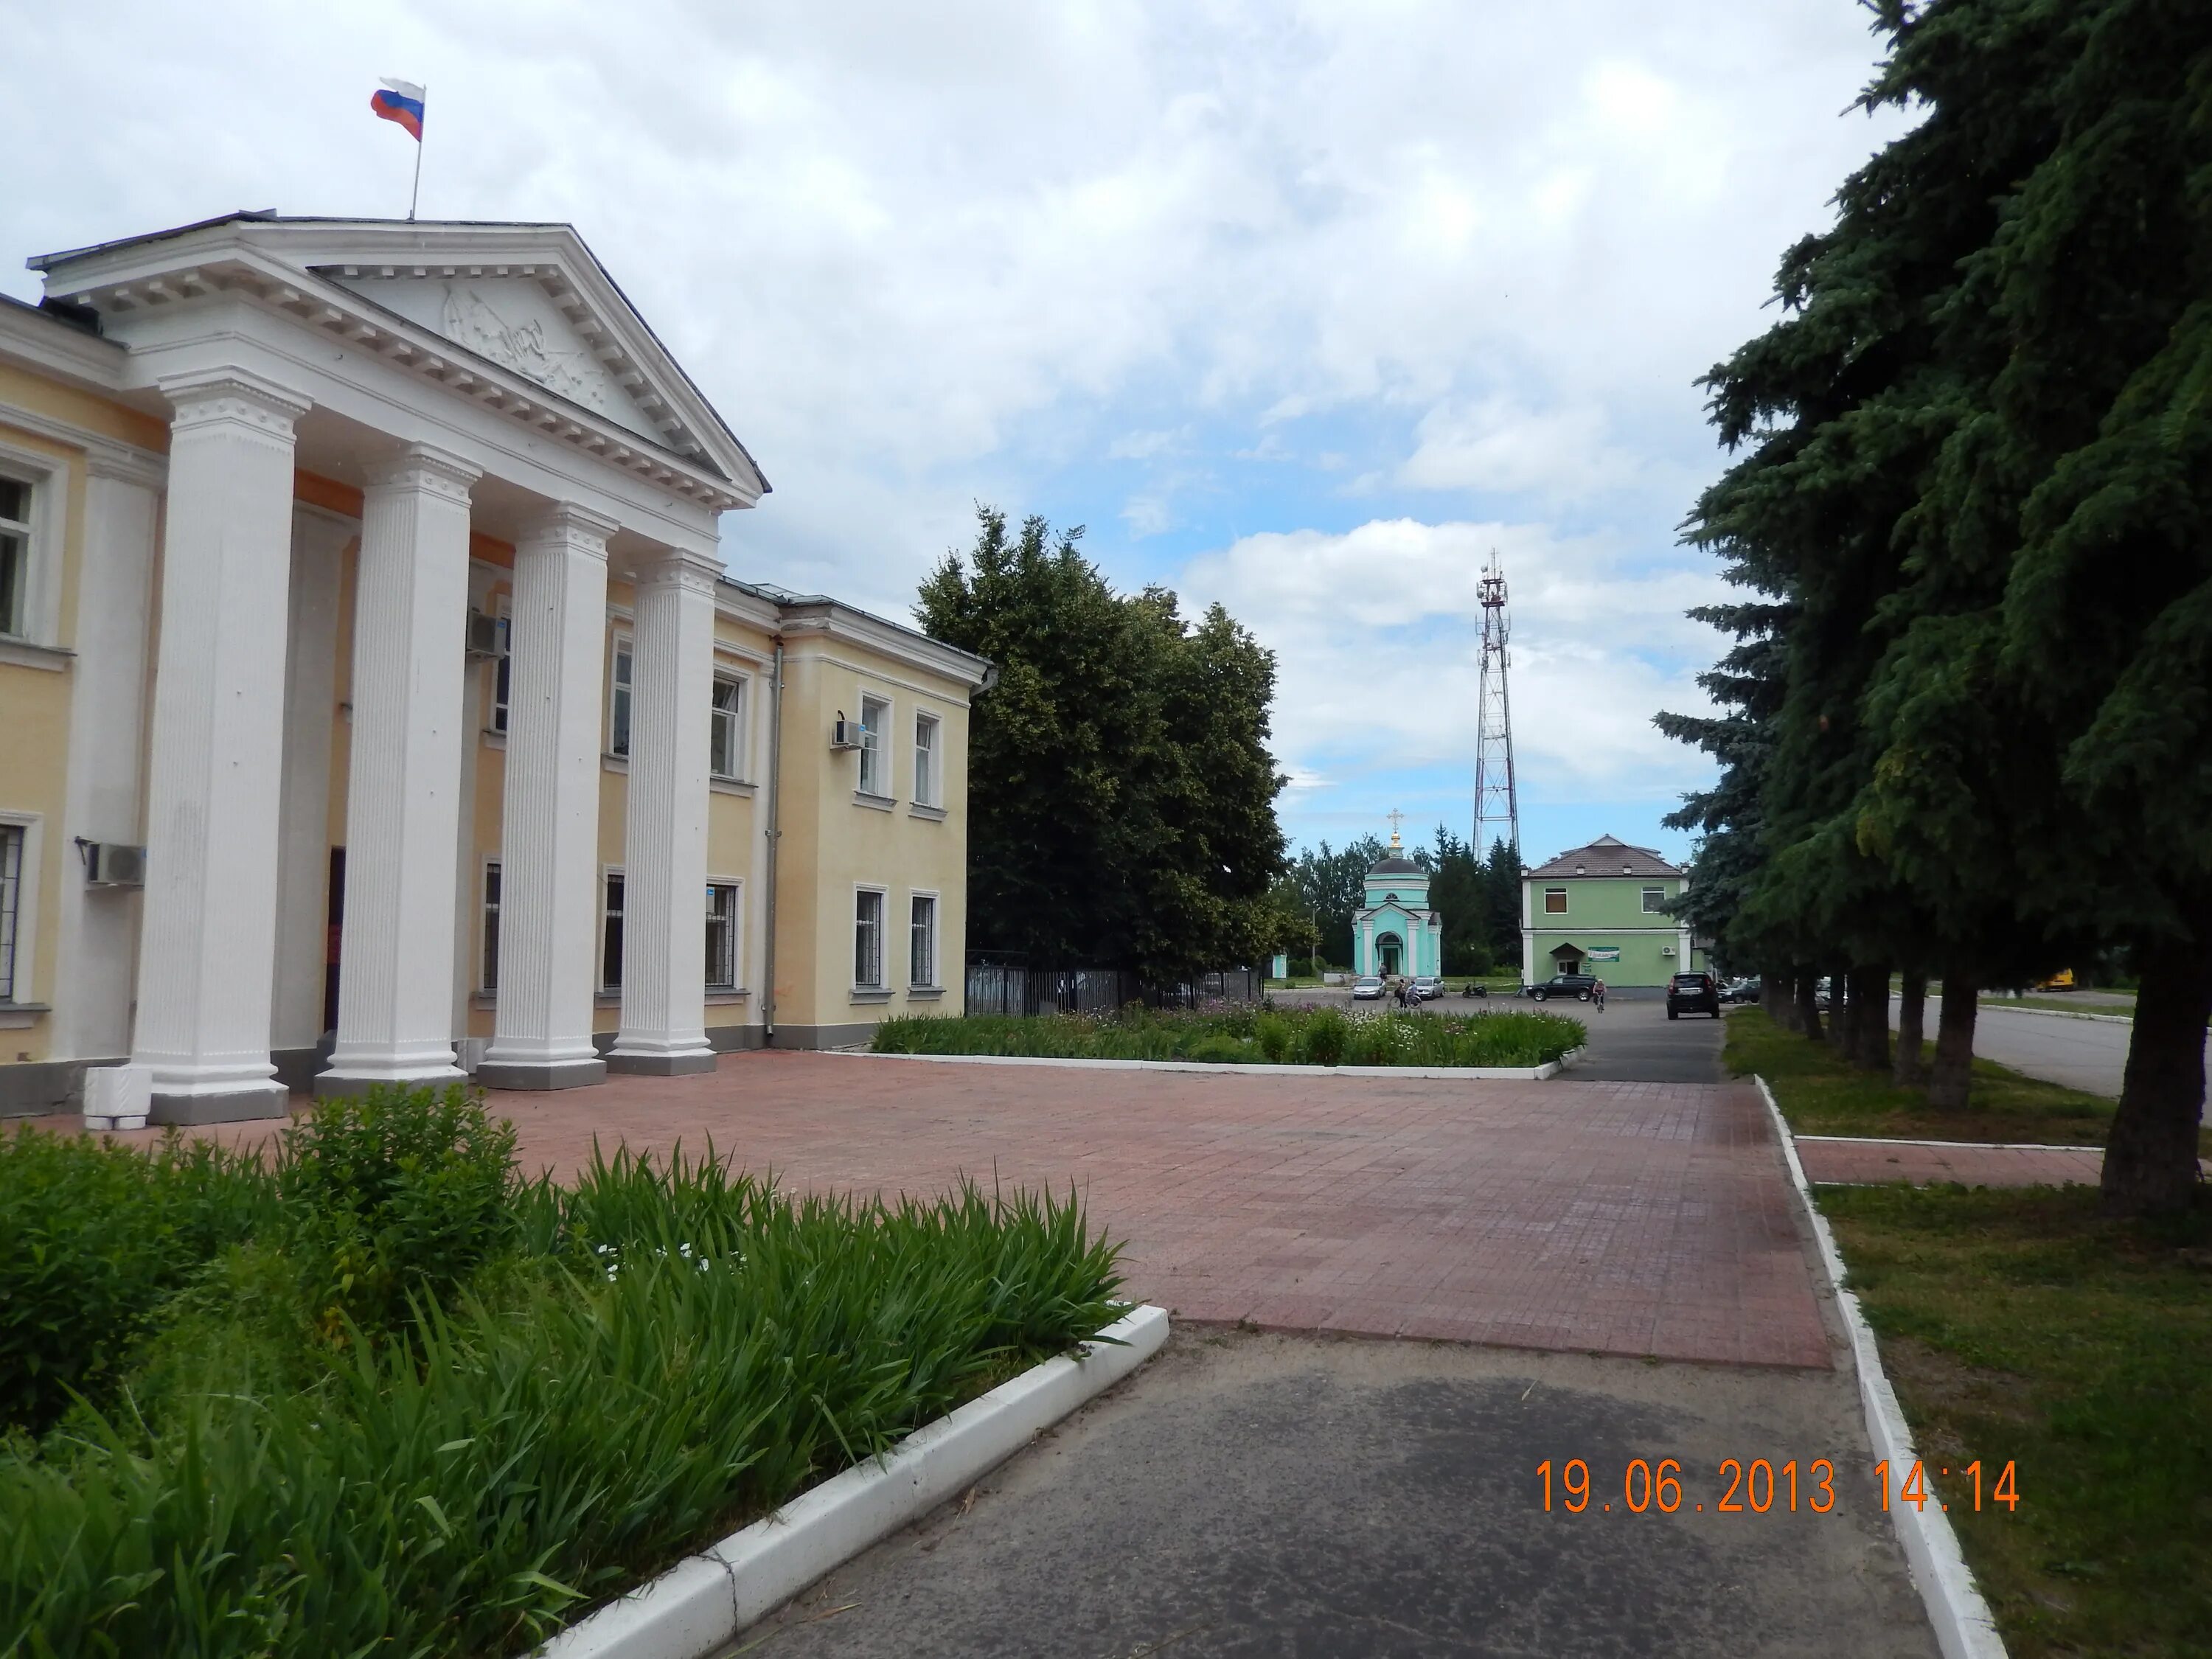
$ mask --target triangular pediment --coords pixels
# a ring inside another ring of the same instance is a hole
[[[646,378],[633,369],[629,387],[599,353],[609,345],[606,325],[562,308],[539,279],[514,276],[373,275],[356,268],[321,273],[356,294],[650,441],[665,443],[672,435],[637,400]]]
[[[343,290],[409,331],[422,331],[667,453],[720,477],[748,502],[768,488],[752,459],[572,228],[568,225],[306,219],[245,211],[197,224],[33,259],[56,295],[113,312],[183,301],[209,289],[243,284],[313,322],[362,337],[331,299],[315,297],[316,283]],[[535,419],[524,398],[508,403]]]

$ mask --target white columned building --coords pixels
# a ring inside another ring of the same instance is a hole
[[[607,1073],[593,1040],[593,952],[599,908],[594,900],[599,829],[601,724],[600,663],[605,630],[608,538],[617,527],[612,520],[565,502],[532,525],[517,543],[508,651],[510,675],[501,840],[498,992],[494,1037],[477,1076],[492,1086],[559,1088],[599,1082]]]
[[[672,550],[641,572],[636,588],[635,680],[628,793],[621,1027],[607,1061],[615,1070],[670,1074],[714,1069],[714,1060],[704,1029],[704,964],[697,916],[706,878],[709,727],[713,681],[715,559],[702,552]]]

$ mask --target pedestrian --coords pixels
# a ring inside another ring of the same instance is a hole
[[[1595,979],[1593,985],[1593,995],[1596,1011],[1601,1012],[1605,1011],[1607,989],[1604,981],[1601,977]]]

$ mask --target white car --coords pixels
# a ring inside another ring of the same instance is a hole
[[[1383,980],[1376,976],[1363,975],[1355,980],[1352,988],[1352,1000],[1380,1000],[1383,998],[1385,990]]]

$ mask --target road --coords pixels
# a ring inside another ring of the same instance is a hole
[[[958,1501],[860,1557],[743,1639],[774,1659],[876,1659],[1279,1656],[1359,1659],[1464,1653],[1504,1656],[1741,1654],[1934,1658],[1937,1647],[1873,1486],[1863,1425],[1848,1372],[1692,1366],[1439,1344],[1343,1341],[1188,1328],[1137,1376],[1047,1435]],[[1727,1461],[1767,1460],[1778,1484],[1764,1513],[1718,1514]],[[1662,1515],[1627,1471],[1676,1459],[1681,1492]],[[1540,1464],[1563,1483],[1570,1459],[1587,1462],[1589,1492],[1581,1513],[1568,1513],[1564,1483],[1545,1510]],[[1804,1484],[1792,1514],[1781,1470],[1788,1463]],[[1832,1468],[1832,1497],[1814,1493],[1820,1460]]]
[[[2132,1025],[2011,1010],[1984,1001],[1976,1016],[1975,1054],[2030,1075],[2115,1100],[2119,1096]],[[1925,1030],[1931,1046],[1936,1034],[1941,997],[1929,997]]]

